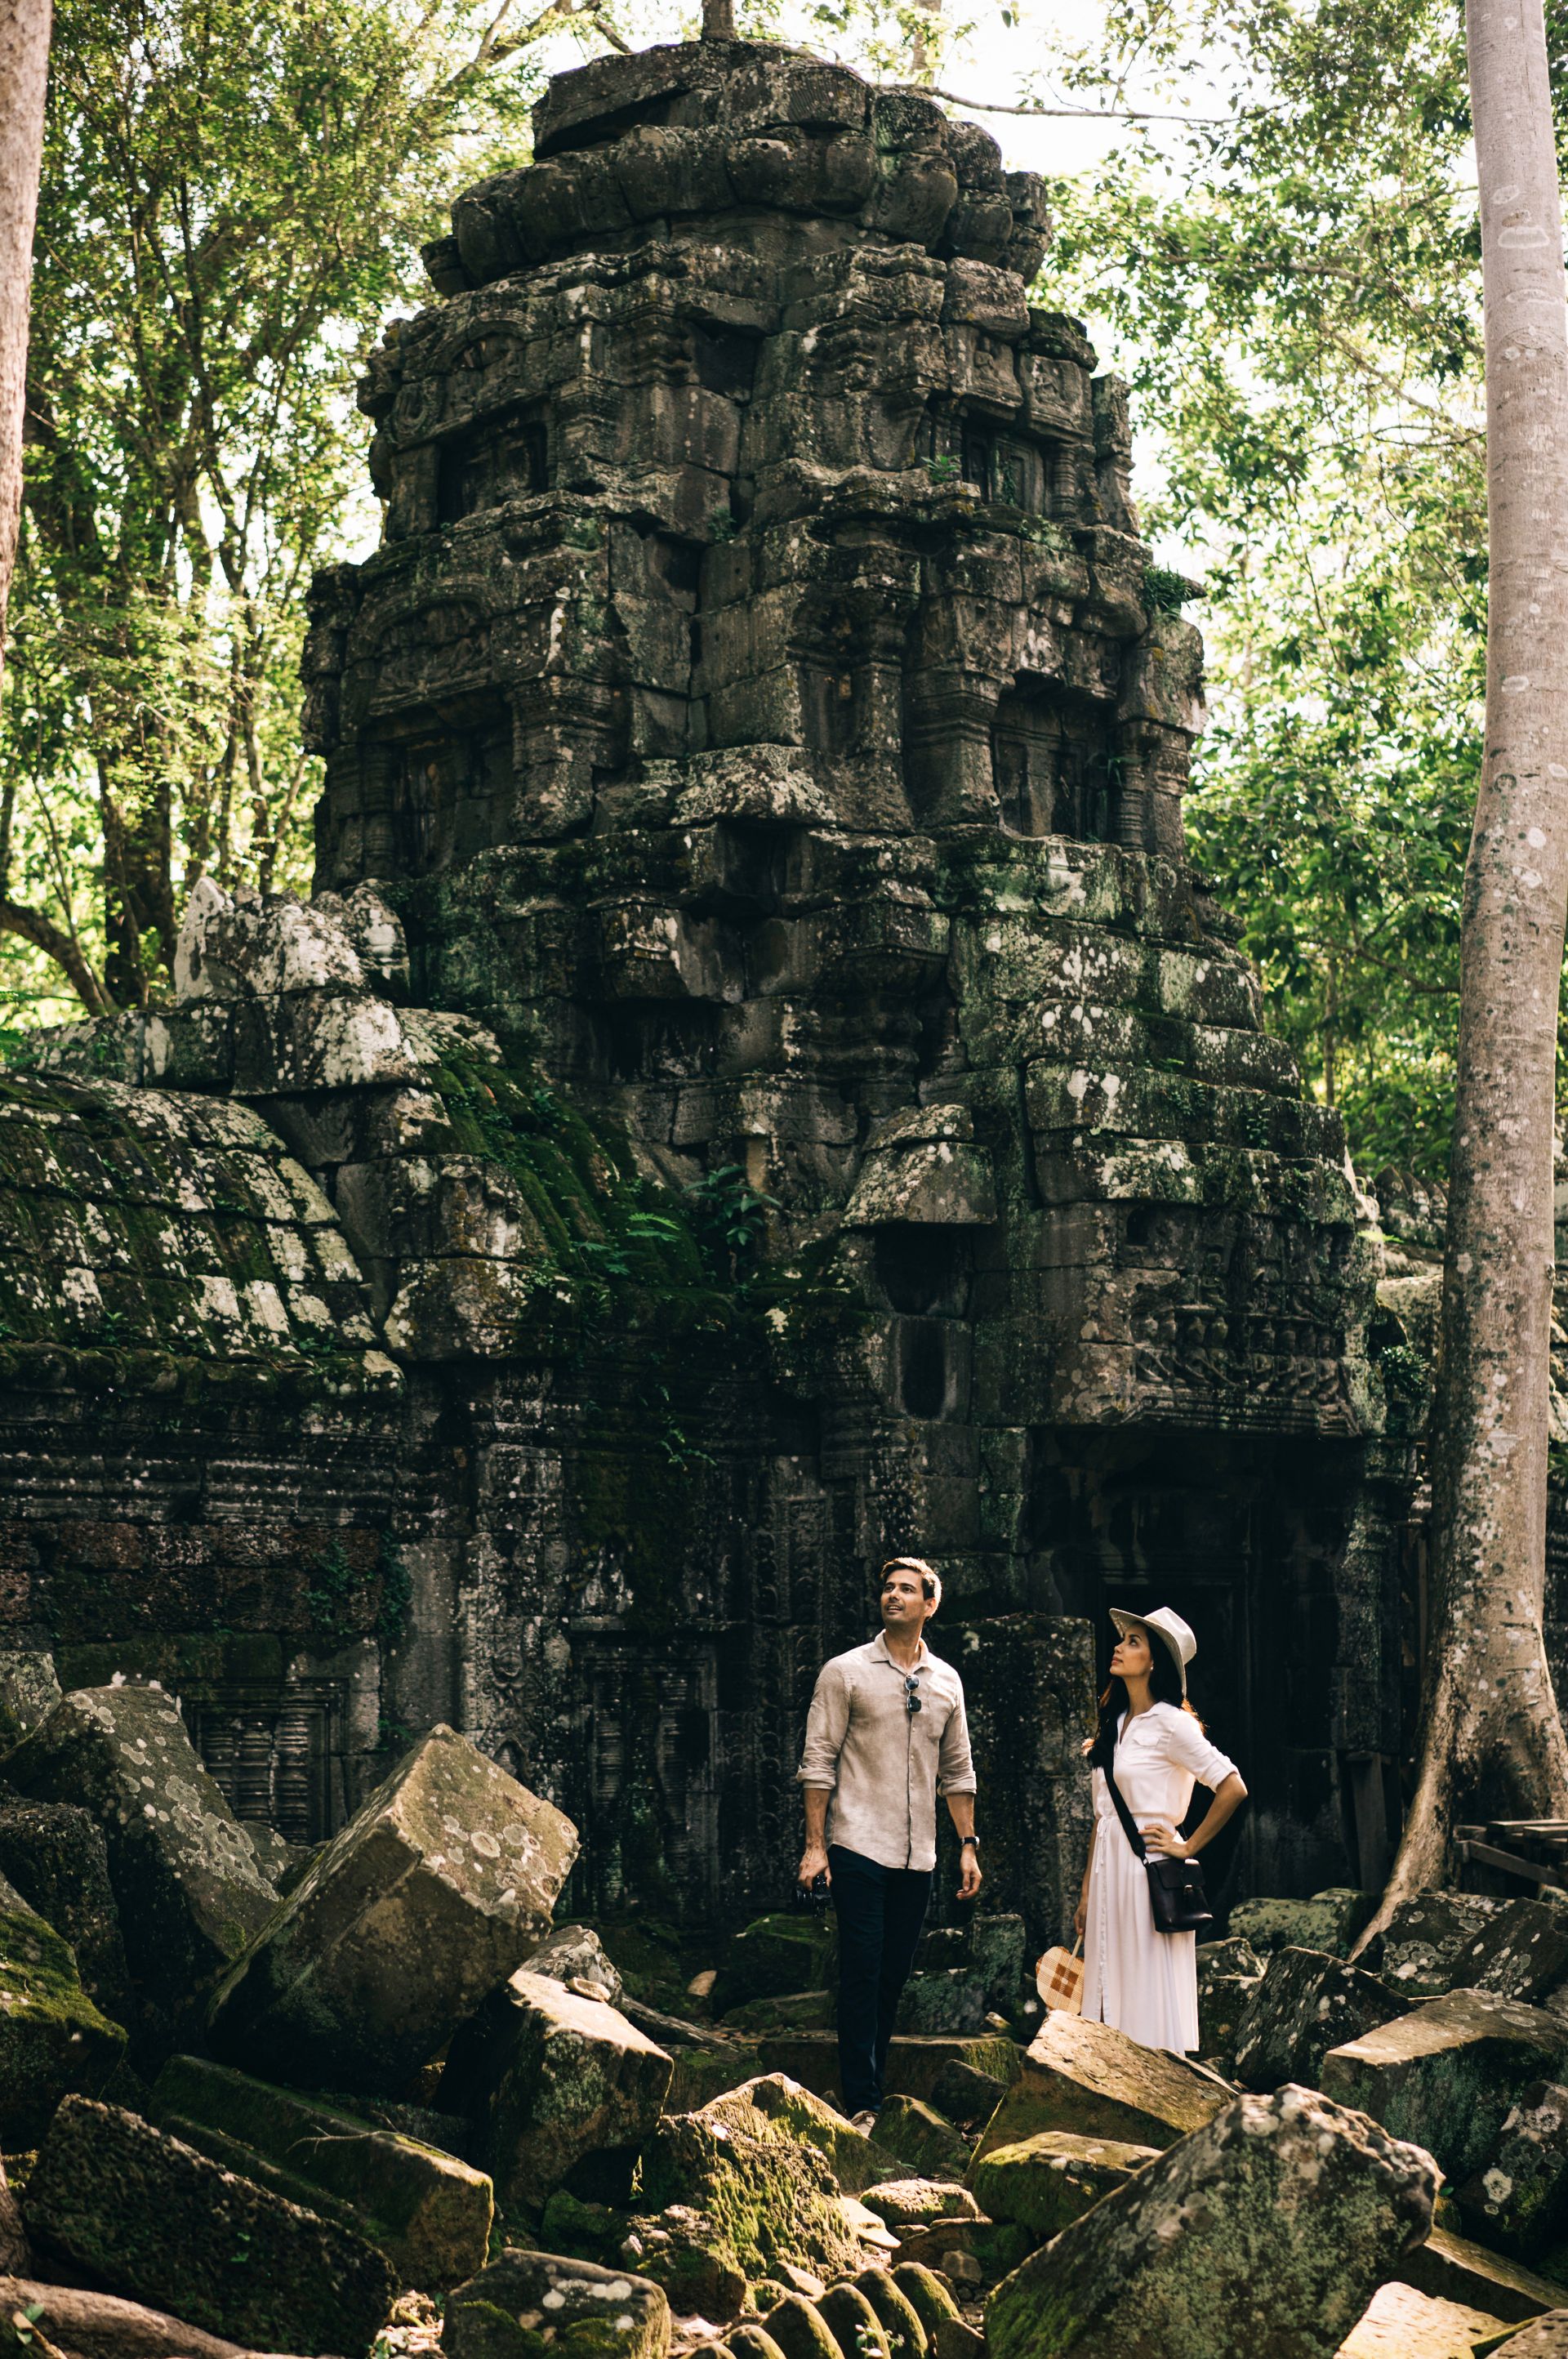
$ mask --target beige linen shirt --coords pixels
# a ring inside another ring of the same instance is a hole
[[[831,1792],[827,1840],[891,1869],[932,1870],[935,1864],[935,1798],[977,1790],[960,1678],[923,1643],[914,1671],[923,1709],[916,1714],[906,1711],[905,1673],[892,1658],[882,1632],[873,1640],[828,1660],[815,1684],[797,1783]]]

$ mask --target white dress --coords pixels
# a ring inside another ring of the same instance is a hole
[[[1085,1940],[1084,2017],[1106,2021],[1145,2046],[1181,2051],[1197,2049],[1198,2038],[1195,1933],[1161,1934],[1154,1928],[1146,1872],[1121,1828],[1103,1772],[1092,1772],[1095,1821]],[[1195,1717],[1168,1703],[1158,1702],[1141,1714],[1122,1718],[1114,1756],[1116,1783],[1137,1826],[1159,1821],[1177,1829],[1191,1802],[1195,1783],[1215,1790],[1236,1766],[1208,1740]]]

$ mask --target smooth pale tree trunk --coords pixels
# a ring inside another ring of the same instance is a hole
[[[1568,310],[1541,0],[1467,0],[1467,35],[1482,223],[1489,535],[1487,676],[1484,763],[1465,882],[1455,1119],[1433,1447],[1433,1602],[1417,1787],[1376,1930],[1398,1898],[1444,1880],[1454,1824],[1495,1816],[1568,1816],[1568,1755],[1542,1642],[1552,1293],[1554,1079],[1568,884]]]
[[[5,624],[18,536],[22,483],[22,445],[33,242],[37,214],[50,25],[50,0],[0,0],[0,687],[3,683]]]

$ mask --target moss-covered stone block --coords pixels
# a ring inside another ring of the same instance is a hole
[[[273,1915],[277,1898],[256,1867],[253,1852],[196,1753],[171,1697],[155,1689],[129,1685],[78,1690],[63,1698],[8,1757],[4,1771],[10,1785],[31,1800],[73,1803],[86,1809],[103,1830],[120,1924],[138,1991],[164,2017],[178,2022],[213,1975],[230,1963]]]
[[[861,2200],[886,2225],[897,2231],[926,2225],[939,2220],[979,2216],[980,2207],[970,2190],[951,2181],[906,2177],[881,2180],[866,2190]]]
[[[1442,1995],[1456,1984],[1455,1962],[1476,1933],[1509,1904],[1498,1897],[1436,1891],[1419,1893],[1397,1906],[1384,1932],[1369,1946],[1363,1961],[1391,1987],[1402,1993],[1408,2003]]]
[[[658,2121],[672,2077],[671,2059],[605,2000],[584,1997],[553,1978],[522,1968],[489,2000],[456,2037],[442,2079],[439,2103],[470,2120],[495,2180],[498,2201],[506,2216],[538,2209],[586,2156],[604,2151],[634,2154]]]
[[[1226,2057],[1232,2052],[1238,2023],[1262,1977],[1263,1963],[1247,1940],[1235,1938],[1198,1946],[1196,1953],[1199,2022],[1199,2051],[1205,2059]]]
[[[290,2175],[299,2190],[294,2198],[308,2206],[313,2196],[348,2207],[351,2224],[391,2260],[405,2286],[439,2292],[477,2272],[485,2260],[493,2214],[491,2184],[483,2173],[455,2157],[324,2103],[201,2059],[177,2056],[166,2064],[151,2093],[149,2117],[207,2152],[210,2137],[222,2141],[216,2158],[244,2173],[249,2155],[265,2158]]]
[[[1292,2081],[1315,2087],[1326,2053],[1403,2012],[1403,2002],[1377,1977],[1326,1953],[1288,1946],[1274,1951],[1236,2030],[1234,2052],[1235,2076],[1247,2087],[1268,2092]]]
[[[125,2111],[68,2096],[54,2116],[24,2192],[24,2211],[30,2239],[93,2275],[105,2287],[257,2350],[313,2354],[362,2351],[376,2333],[397,2290],[397,2276],[384,2256],[359,2236],[218,2166],[200,2151]]]
[[[82,1987],[102,2013],[130,2029],[135,2022],[135,2003],[102,1825],[86,1810],[65,1803],[0,1802],[0,1873],[72,1949]]]
[[[818,2313],[832,2336],[843,2359],[892,2359],[891,2348],[879,2314],[855,2282],[841,2282],[828,2288],[817,2304]]]
[[[854,2280],[880,2320],[892,2359],[925,2359],[931,2343],[920,2317],[887,2268],[868,2267]]]
[[[958,2305],[947,2282],[922,2263],[900,2262],[891,2271],[892,2281],[914,2310],[934,2346],[943,2321],[961,2316]]]
[[[451,2359],[665,2359],[670,2345],[670,2310],[665,2292],[645,2277],[567,2256],[507,2247],[493,2263],[449,2295],[442,2331],[442,2347]]]
[[[81,1987],[70,1946],[0,1876],[0,2136],[7,2148],[28,2148],[41,2137],[60,2099],[70,2092],[97,2096],[112,2087],[127,2049],[125,2030],[104,2017]]]
[[[1272,2096],[1243,2096],[1078,2217],[994,2288],[986,2304],[986,2347],[994,2359],[1108,2359],[1139,2350],[1168,2359],[1254,2359],[1262,2350],[1288,2351],[1315,2359],[1336,2353],[1402,2252],[1428,2232],[1439,2179],[1430,2156],[1312,2092],[1292,2087]]]
[[[1568,2067],[1568,2025],[1554,2016],[1483,1993],[1456,1990],[1328,2052],[1321,2067],[1324,2093],[1370,2115],[1396,2136],[1412,2140],[1434,2155],[1446,2179],[1457,2184],[1487,2166],[1506,2116],[1535,2082],[1559,2080]]]
[[[974,2168],[971,2185],[980,2211],[994,2219],[1013,2222],[1028,2229],[1037,2242],[1044,2242],[1159,2155],[1157,2148],[1060,2132],[1043,2132],[1017,2143],[992,2148]]]
[[[871,2143],[885,2155],[896,2155],[905,2165],[928,2175],[962,2179],[969,2160],[970,2147],[960,2132],[932,2105],[909,2095],[893,2095],[886,2099],[871,2134]]]
[[[841,2359],[840,2346],[815,2303],[797,2294],[791,2294],[766,2312],[762,2322],[764,2329],[786,2359]]]
[[[211,2044],[224,2060],[298,2082],[398,2095],[415,2072],[537,1943],[578,1849],[577,1831],[559,1810],[533,1794],[452,1729],[439,1725],[420,1740],[320,1854],[218,1989],[208,2021]]]
[[[1331,1887],[1304,1899],[1263,1897],[1243,1901],[1230,1911],[1228,1923],[1232,1937],[1245,1940],[1260,1954],[1291,1945],[1346,1958],[1357,1936],[1371,1916],[1379,1896],[1346,1887]]]

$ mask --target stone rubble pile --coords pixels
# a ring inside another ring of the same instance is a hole
[[[1105,2025],[1025,2010],[1022,1921],[1002,1915],[927,1934],[889,2064],[892,2093],[869,2138],[836,2107],[832,1919],[775,1915],[741,1929],[692,1983],[646,1972],[615,1932],[554,1919],[579,1848],[572,1823],[447,1727],[423,1736],[330,1843],[303,1861],[242,1829],[195,1755],[174,1700],[148,1686],[63,1694],[0,1764],[0,2346],[49,2359],[235,2359],[255,2351],[336,2359],[663,2359],[703,2349],[714,2359],[1250,2359],[1264,2351],[1361,2359],[1568,2353],[1568,1916],[1552,1904],[1422,1894],[1355,1963],[1360,1896],[1248,1904],[1200,1957],[1204,2061],[1147,2050]]]

